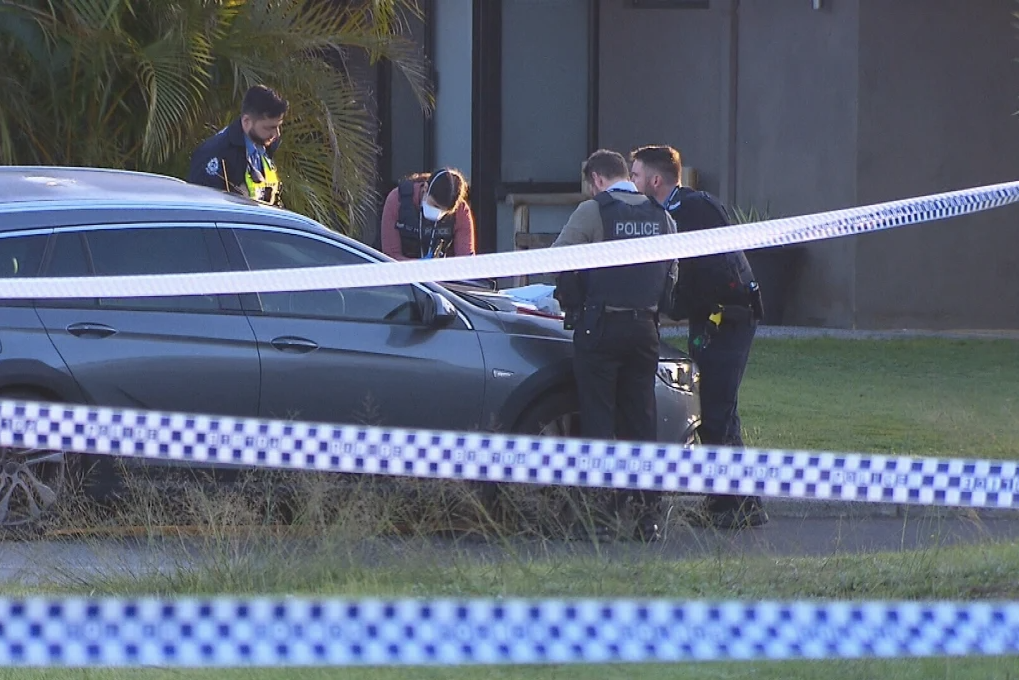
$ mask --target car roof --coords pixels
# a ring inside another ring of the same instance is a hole
[[[187,183],[180,179],[157,174],[101,168],[40,166],[0,166],[0,210],[8,204],[71,200],[89,202],[116,200],[146,202],[165,200],[205,205],[234,204],[258,205],[245,197]]]
[[[68,226],[100,220],[131,221],[135,211],[142,211],[147,219],[183,219],[228,221],[241,215],[264,224],[294,227],[308,231],[343,238],[312,219],[294,212],[264,205],[244,196],[186,182],[177,178],[151,173],[99,168],[47,166],[0,166],[0,215],[7,214],[0,222],[0,232],[44,226],[51,227]]]

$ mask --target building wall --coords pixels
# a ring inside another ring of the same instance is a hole
[[[1017,55],[1012,0],[861,0],[860,27],[861,33],[858,202],[864,204],[1019,179],[1019,122],[1013,117],[1019,86],[1014,60]],[[1009,206],[971,216],[860,237],[858,245],[856,286],[859,327],[992,328],[1019,328],[1019,208]]]
[[[501,181],[505,183],[579,182],[581,164],[588,151],[588,24],[589,0],[502,0],[502,80]],[[529,211],[531,233],[559,233],[575,208],[556,206],[532,206]],[[501,251],[514,249],[513,207],[502,201],[497,212],[497,247]],[[549,280],[538,275],[533,281]]]
[[[774,217],[841,208],[855,204],[855,169],[858,0],[836,0],[819,12],[802,0],[717,0],[709,10],[635,9],[625,0],[602,0],[600,145],[625,151],[644,143],[668,143],[680,149],[685,165],[697,169],[699,186],[745,209],[765,210]],[[795,279],[788,322],[839,325],[851,324],[854,242],[846,240],[808,246],[802,272]],[[766,303],[778,285],[770,255],[750,253],[762,279]]]
[[[670,144],[680,150],[685,164],[698,170],[700,187],[719,193],[727,167],[723,145],[724,119],[728,108],[727,63],[729,26],[725,2],[713,2],[710,9],[635,9],[628,0],[601,0],[600,34],[599,145],[627,153],[635,147],[646,144]]]
[[[459,168],[470,180],[472,152],[472,47],[473,17],[471,0],[435,0],[434,5],[435,34],[433,63],[436,76],[436,99],[434,115],[435,159],[437,166],[448,165]]]
[[[634,8],[631,0],[590,0],[600,4],[599,145],[624,152],[645,143],[670,143],[682,151],[685,163],[698,171],[700,186],[741,207],[764,210],[774,217],[822,211],[1018,178],[1015,47],[1011,0],[826,0],[818,11],[806,0],[713,0],[708,10]],[[1019,327],[1019,287],[1013,274],[1019,261],[1019,208],[1010,207],[967,218],[802,246],[802,268],[794,274],[785,323],[840,327]],[[584,92],[586,29],[577,0],[505,0],[503,111],[504,180],[574,180],[570,169],[579,167]],[[436,139],[439,161],[470,168],[470,12],[454,11],[469,0],[437,0],[439,94]],[[534,210],[532,231],[559,231],[569,209]],[[498,220],[498,250],[512,249],[512,211],[500,205]],[[756,267],[774,278],[766,252],[750,251]]]
[[[625,0],[602,0],[600,144],[624,151],[642,143],[665,142],[680,148],[686,164],[698,169],[702,187],[743,208],[755,208],[774,217],[813,213],[1019,178],[1019,123],[1014,116],[1018,91],[1013,0],[825,0],[819,11],[803,0],[716,0],[709,10],[639,10]],[[783,323],[840,327],[1019,327],[1019,287],[1012,274],[1019,264],[1019,208],[1008,207],[968,217],[860,237],[834,239],[799,247],[799,268],[764,250],[749,253],[767,294],[778,287],[777,267],[792,278]],[[650,46],[662,47],[658,59],[653,58]]]
[[[856,180],[858,37],[858,0],[829,0],[821,10],[814,10],[809,2],[797,0],[744,0],[739,4],[737,113],[736,118],[736,204],[745,209],[753,207],[775,218],[851,207],[856,203]],[[789,254],[754,252],[748,254],[762,283],[764,298],[780,284],[780,278],[769,274],[776,264],[789,276],[790,293],[781,323],[846,327],[852,324],[855,240],[844,238],[793,248],[794,262],[773,261]]]

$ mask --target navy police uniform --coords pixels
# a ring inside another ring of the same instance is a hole
[[[187,182],[241,194],[258,201],[272,205],[279,205],[280,180],[272,159],[282,141],[279,137],[263,150],[257,149],[244,131],[239,117],[228,126],[199,145],[192,154]]]
[[[575,363],[581,408],[582,430],[585,437],[609,439],[614,438],[653,441],[657,438],[657,415],[654,394],[654,383],[659,355],[658,308],[667,292],[671,260],[589,270],[581,273],[585,290],[581,312],[574,331]],[[603,241],[639,238],[667,233],[664,210],[650,200],[640,205],[631,205],[618,200],[611,191],[600,193],[595,199],[599,205],[603,227]]]
[[[698,432],[701,443],[738,447],[744,446],[738,409],[738,393],[758,324],[764,313],[759,288],[745,254],[741,250],[681,260],[669,316],[677,320],[689,319],[688,348],[700,371],[700,394],[702,422]],[[708,193],[677,186],[664,204],[682,232],[730,225],[730,219],[724,207]],[[762,524],[767,520],[760,497],[709,496],[706,509],[715,525],[732,526]]]
[[[675,279],[676,260],[662,261],[561,273],[558,280],[556,295],[567,312],[567,327],[573,326],[574,366],[578,394],[582,436],[587,438],[653,441],[657,440],[657,418],[655,384],[659,353],[659,312],[669,304]],[[601,224],[601,240],[610,241],[647,237],[674,232],[675,226],[662,206],[653,200],[622,199],[621,194],[641,195],[632,188],[611,188],[595,197]],[[660,493],[620,492],[613,495],[611,514],[624,515],[623,504],[632,503],[638,538],[651,538],[658,520],[656,506]],[[570,241],[557,240],[556,245],[569,245]]]

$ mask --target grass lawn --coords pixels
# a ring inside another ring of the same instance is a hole
[[[1014,459],[1019,457],[1019,341],[918,339],[898,340],[778,339],[760,338],[756,340],[740,395],[740,409],[747,446],[862,452]]]
[[[419,595],[644,596],[686,598],[934,598],[1015,599],[1019,594],[1019,548],[1011,544],[973,548],[858,556],[843,555],[822,559],[751,559],[731,558],[673,562],[649,557],[610,562],[590,557],[511,561],[487,565],[465,558],[454,567],[403,563],[379,569],[361,568],[323,552],[314,558],[282,555],[279,560],[257,570],[241,564],[172,577],[78,583],[67,590],[122,594],[149,593],[279,592],[351,595]],[[989,658],[764,663],[758,662],[697,664],[504,667],[429,669],[343,669],[341,677],[370,680],[450,678],[468,680],[518,678],[522,680],[641,677],[653,680],[707,678],[815,679],[840,680],[879,678],[909,680],[935,677],[962,680],[1017,678],[1019,658]],[[265,670],[255,672],[187,671],[50,671],[0,672],[0,679],[62,680],[73,678],[106,679],[196,680],[251,677],[261,680],[339,677],[340,671],[319,669]]]
[[[370,567],[359,561],[342,539],[326,540],[313,554],[295,552],[281,543],[267,562],[247,560],[224,540],[214,565],[155,577],[77,580],[44,589],[96,594],[278,592],[348,595],[479,596],[484,595],[555,596],[639,596],[684,598],[991,599],[1019,600],[1019,544],[993,544],[874,555],[835,554],[822,558],[766,558],[730,556],[674,561],[657,556],[653,546],[627,560],[579,555],[538,559],[522,557],[487,564],[465,553],[451,556],[442,564],[416,558]],[[756,344],[742,392],[741,409],[749,446],[1002,458],[1019,458],[1019,386],[1019,342],[929,340],[869,341],[759,339]],[[920,680],[1019,680],[1019,658],[970,659],[619,666],[563,666],[498,668],[211,671],[0,671],[0,680],[130,679],[175,680],[347,678],[353,680],[454,679],[669,679],[706,678],[731,679]]]
[[[992,659],[952,659],[948,660],[812,662],[677,665],[568,666],[375,669],[307,669],[200,671],[155,670],[151,671],[103,671],[56,670],[43,672],[0,669],[0,680],[207,680],[333,680],[337,678],[350,680],[828,680],[1015,680],[1019,659],[1003,661]]]
[[[940,598],[1009,599],[1019,598],[1019,549],[1014,545],[987,545],[976,548],[942,549],[879,555],[837,555],[826,558],[722,558],[675,562],[648,556],[610,562],[596,557],[562,557],[552,560],[522,560],[485,564],[464,556],[451,567],[420,561],[370,569],[340,558],[339,545],[310,557],[280,550],[279,558],[257,568],[245,561],[218,564],[217,568],[161,577],[80,582],[45,590],[115,594],[163,593],[278,592],[352,596],[407,595],[638,596],[685,598],[869,598],[936,599]],[[377,680],[412,678],[519,678],[523,679],[624,678],[775,678],[843,680],[859,678],[919,679],[932,677],[961,679],[1015,678],[1019,665],[1018,657],[1009,659],[930,659],[924,660],[698,664],[691,665],[516,667],[507,668],[395,669],[343,670],[343,677]],[[56,671],[0,672],[0,679],[93,678],[97,679],[242,678],[247,672],[193,671],[108,671],[88,673]],[[337,671],[309,670],[263,670],[252,674],[257,679],[337,677]]]

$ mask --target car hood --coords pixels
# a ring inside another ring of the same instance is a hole
[[[552,294],[555,287],[538,284],[516,289],[492,290],[480,290],[472,287],[464,291],[483,300],[494,309],[494,315],[502,330],[508,334],[515,335],[572,341],[572,331],[564,331],[561,315],[550,319],[558,310],[557,302],[553,304]],[[664,341],[660,343],[659,358],[666,360],[690,360],[689,353]]]
[[[508,312],[498,311],[496,315],[500,324],[505,332],[509,334],[558,339],[565,341],[572,341],[572,331],[564,331],[562,320],[542,317],[519,312]]]

